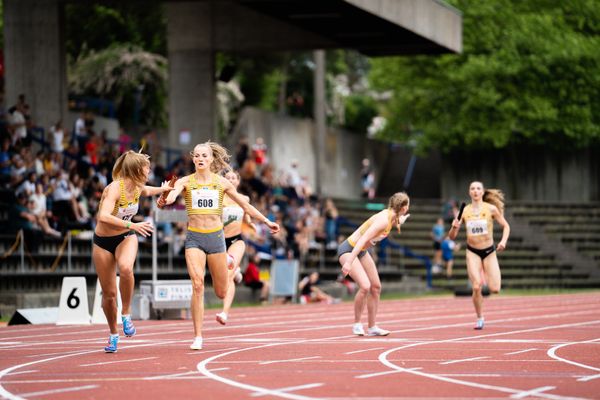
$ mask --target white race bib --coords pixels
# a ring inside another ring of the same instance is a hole
[[[191,192],[192,202],[192,209],[197,210],[219,210],[219,191],[212,189],[196,189]]]
[[[486,220],[480,219],[478,220],[470,220],[466,222],[467,232],[470,235],[476,236],[479,235],[487,235],[488,233],[488,225]]]
[[[140,204],[136,203],[135,204],[131,204],[125,207],[119,207],[117,213],[117,218],[119,218],[125,221],[131,221],[132,217],[137,214],[139,206],[139,205]]]
[[[240,207],[224,207],[223,209],[223,213],[222,218],[224,225],[228,225],[230,223],[238,221],[242,221],[244,214],[244,210]]]

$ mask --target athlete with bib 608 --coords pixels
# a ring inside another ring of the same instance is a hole
[[[501,286],[501,275],[496,251],[503,251],[506,247],[510,232],[510,227],[504,216],[504,194],[498,189],[485,189],[481,182],[475,181],[470,184],[469,193],[472,202],[465,207],[461,219],[455,218],[448,235],[453,241],[456,237],[462,222],[465,222],[467,234],[467,245],[466,258],[467,270],[472,289],[472,296],[477,318],[475,329],[484,329],[484,318],[482,313],[483,295],[482,297],[483,275],[485,273],[485,280],[491,293],[499,293]],[[502,237],[498,245],[494,247],[493,234],[493,223],[495,219],[503,228]]]
[[[228,263],[222,217],[223,211],[223,198],[225,194],[235,202],[250,216],[265,223],[273,233],[279,232],[279,225],[269,220],[250,204],[245,196],[240,195],[230,181],[218,174],[228,167],[229,155],[225,148],[214,142],[207,142],[195,146],[191,154],[195,168],[195,172],[178,180],[166,199],[158,198],[157,205],[161,208],[174,202],[178,195],[184,192],[188,221],[188,227],[185,243],[185,258],[193,289],[191,307],[195,338],[190,348],[194,350],[202,349],[202,329],[204,313],[204,277],[207,264],[211,274],[214,293],[222,300],[226,295],[229,283],[228,274]]]

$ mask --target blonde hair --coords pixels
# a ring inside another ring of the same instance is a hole
[[[143,186],[146,182],[146,176],[143,172],[143,167],[150,166],[150,156],[146,154],[136,152],[132,150],[129,150],[121,155],[116,161],[113,168],[112,173],[113,180],[126,178],[132,180],[136,186]]]
[[[409,196],[404,192],[398,192],[396,193],[390,197],[388,204],[388,208],[392,210],[397,213],[399,213],[400,209],[405,206],[408,205],[409,201]]]
[[[504,194],[501,190],[497,189],[484,189],[483,200],[484,201],[496,206],[502,215],[504,213],[505,203],[504,198]]]
[[[231,157],[226,148],[215,142],[207,141],[207,142],[196,145],[195,148],[201,146],[207,147],[211,150],[213,158],[210,168],[212,173],[220,173],[226,169],[230,169],[229,163],[230,157]]]

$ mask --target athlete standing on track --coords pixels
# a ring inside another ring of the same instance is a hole
[[[113,181],[104,189],[98,210],[97,223],[93,237],[92,257],[102,290],[102,307],[110,329],[110,335],[106,352],[116,352],[119,338],[117,328],[117,293],[115,265],[118,265],[120,273],[120,283],[119,287],[122,301],[122,322],[125,336],[133,336],[137,332],[130,317],[130,306],[134,289],[133,267],[137,255],[138,245],[137,233],[145,237],[153,233],[153,225],[148,222],[131,223],[131,218],[138,213],[140,196],[153,196],[173,189],[165,181],[161,187],[145,186],[150,170],[149,155],[128,151],[116,160],[112,173]]]
[[[247,224],[256,232],[256,228],[252,222],[250,216],[235,202],[228,197],[230,196],[225,196],[223,202],[223,219],[225,239],[227,253],[233,258],[234,268],[229,270],[229,284],[226,296],[223,300],[223,307],[222,311],[216,315],[216,319],[220,324],[225,325],[228,319],[228,315],[234,298],[236,289],[234,284],[242,282],[242,275],[239,267],[245,252],[246,246],[242,236],[242,230],[243,224]],[[240,176],[235,170],[228,170],[225,174],[225,178],[230,181],[236,190],[240,182]],[[250,198],[243,196],[248,202]]]
[[[483,281],[482,271],[485,275],[485,280],[491,293],[499,293],[501,286],[501,274],[496,252],[505,250],[510,233],[510,227],[504,216],[504,197],[502,191],[495,189],[485,189],[481,182],[475,181],[470,184],[469,193],[472,202],[465,207],[461,220],[454,219],[448,235],[453,241],[456,237],[462,222],[465,221],[467,236],[467,245],[466,258],[467,270],[472,289],[472,297],[475,310],[478,319],[475,328],[479,330],[484,328],[484,319],[482,311],[483,299],[482,293]],[[493,222],[494,218],[503,228],[502,238],[495,248],[493,239]]]
[[[357,284],[359,289],[355,297],[354,303],[355,319],[353,327],[353,334],[364,337],[365,333],[361,322],[361,317],[366,303],[368,314],[368,326],[367,335],[372,336],[388,336],[390,331],[382,329],[376,326],[376,316],[381,290],[381,283],[375,263],[367,250],[378,242],[387,237],[393,226],[397,227],[399,234],[401,226],[411,214],[407,214],[410,200],[407,194],[403,192],[399,192],[390,197],[388,208],[372,216],[366,221],[341,244],[338,249],[338,257],[344,275],[350,275]]]
[[[156,204],[160,207],[173,203],[179,194],[184,192],[188,217],[188,227],[185,245],[185,258],[193,289],[191,308],[194,327],[195,338],[190,348],[194,350],[203,349],[202,330],[204,311],[204,277],[207,264],[211,274],[213,287],[217,296],[222,299],[226,296],[229,282],[228,265],[222,219],[223,207],[223,196],[225,195],[241,206],[245,213],[265,223],[273,233],[279,231],[279,225],[270,221],[252,206],[248,202],[244,196],[238,194],[234,186],[225,178],[216,174],[228,167],[229,153],[217,143],[207,142],[195,146],[191,154],[195,167],[195,172],[178,180],[173,191],[164,199],[159,198]]]

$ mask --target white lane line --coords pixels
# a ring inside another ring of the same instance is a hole
[[[45,356],[64,355],[66,355],[81,352],[81,350],[75,350],[73,351],[69,351],[57,352],[51,353],[39,354],[29,355],[25,357],[29,358],[40,357]]]
[[[312,359],[322,358],[320,357],[322,356],[313,356],[309,357],[306,357],[293,359],[279,360],[275,360],[269,361],[259,362],[259,365],[265,365],[277,363],[283,363],[301,361]]]
[[[582,377],[576,380],[579,381],[584,382],[600,378],[600,374],[596,374],[598,375],[593,375]]]
[[[474,357],[465,359],[460,359],[448,361],[441,362],[438,364],[442,365],[446,365],[464,362],[474,361],[483,359],[490,358],[489,356],[482,356],[478,357]]]
[[[356,376],[355,378],[359,379],[363,379],[381,376],[397,373],[401,372],[405,372],[404,371],[390,370],[386,371],[367,374]],[[421,367],[417,367],[415,368],[410,368],[406,370],[418,370],[422,369]]]
[[[507,353],[504,354],[506,355],[514,355],[524,353],[526,352],[538,350],[537,348],[529,348],[531,349],[527,349],[513,352]]]
[[[188,355],[200,355],[211,352],[216,352],[233,350],[237,350],[239,348],[237,347],[234,347],[230,348],[222,349],[206,350],[189,352],[185,353]]]
[[[546,386],[538,388],[511,395],[510,398],[517,399],[521,399],[527,397],[534,397],[539,395],[540,394],[549,390],[552,390],[556,388],[555,386]]]
[[[594,339],[586,341],[574,342],[565,343],[553,347],[547,351],[547,355],[552,358],[556,360],[586,369],[596,371],[600,371],[600,368],[598,368],[566,359],[556,355],[556,351],[561,348],[564,347],[577,344],[584,344],[597,343],[600,339],[600,338],[596,338],[598,339]]]
[[[290,387],[275,389],[278,391],[283,393],[288,392],[296,391],[298,390],[314,388],[323,386],[325,384],[321,383],[314,383],[312,384],[308,384]],[[261,392],[256,392],[251,394],[252,397],[258,397],[267,395],[271,394],[267,391],[259,391]]]
[[[467,373],[463,374],[458,373],[454,374],[439,374],[439,376],[450,377],[500,377],[503,375],[499,374],[471,374]]]
[[[522,390],[501,386],[485,384],[457,379],[411,369],[404,368],[397,365],[387,359],[390,354],[405,349],[425,345],[429,345],[433,342],[427,342],[421,344],[415,343],[406,345],[388,350],[379,356],[379,360],[386,366],[394,370],[401,372],[406,372],[423,377],[442,381],[455,384],[489,390],[498,391],[503,393],[518,394],[524,392]],[[587,321],[577,323],[554,325],[550,325],[536,328],[526,329],[473,336],[462,337],[451,339],[439,340],[433,344],[460,342],[462,340],[472,340],[476,338],[485,338],[524,333],[536,332],[548,330],[579,326],[594,325],[600,323],[600,320]],[[568,397],[541,392],[536,396],[549,399],[556,400],[575,399],[575,397]]]
[[[7,376],[11,376],[23,374],[39,372],[39,370],[30,370],[28,371],[13,372],[11,373],[5,375]]]
[[[21,394],[19,395],[25,398],[30,397],[34,397],[48,395],[60,393],[71,392],[85,390],[94,389],[99,387],[99,385],[85,385],[87,386],[74,387],[59,389],[50,390],[35,392]]]
[[[197,378],[200,379],[206,379],[206,377],[204,376],[200,376],[198,371],[194,371],[189,371],[175,374],[163,375],[159,376],[147,377],[143,378],[143,380],[159,380],[175,378],[184,377],[191,375],[198,375]]]
[[[120,360],[116,361],[110,361],[94,363],[86,364],[81,364],[80,367],[86,367],[91,366],[102,365],[118,363],[129,362],[140,361],[144,360],[157,359],[158,357],[154,356],[156,357],[149,357],[133,359]]]
[[[376,347],[378,348],[373,348],[360,350],[352,351],[344,353],[344,354],[349,355],[354,354],[371,351],[384,349],[384,347]]]

